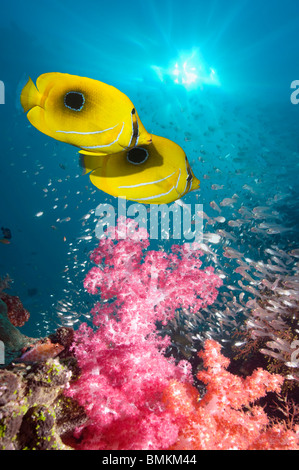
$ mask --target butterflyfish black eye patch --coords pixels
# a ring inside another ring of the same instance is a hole
[[[81,111],[84,105],[85,101],[84,95],[81,93],[72,91],[65,94],[64,99],[64,103],[66,107],[74,111]]]
[[[146,149],[139,147],[135,147],[127,152],[127,160],[131,163],[136,165],[144,163],[148,158],[148,152]]]

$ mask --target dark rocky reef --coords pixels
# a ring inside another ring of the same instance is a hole
[[[77,373],[76,361],[71,358],[61,360],[57,358],[47,360],[49,361],[29,365],[22,363],[10,365],[0,371],[0,450],[63,450],[72,449],[72,435],[75,428],[86,421],[86,416],[83,409],[73,400],[64,396],[63,390],[69,382]]]
[[[64,395],[64,391],[70,380],[74,380],[80,373],[70,348],[74,333],[72,329],[62,327],[47,338],[29,338],[21,334],[19,330],[7,320],[5,303],[0,300],[0,340],[4,342],[6,365],[2,365],[0,371],[0,450],[70,450],[74,448],[73,441],[73,433],[76,427],[84,423],[87,419],[84,410],[73,400]],[[52,346],[59,346],[59,355],[54,351]],[[45,354],[43,347],[48,348]]]

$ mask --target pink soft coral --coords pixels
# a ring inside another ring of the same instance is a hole
[[[262,408],[252,403],[270,391],[278,391],[283,381],[281,377],[258,369],[252,376],[245,379],[230,374],[226,369],[230,361],[220,353],[220,345],[213,341],[206,341],[204,350],[200,354],[204,361],[204,369],[197,377],[207,385],[207,392],[200,401],[198,392],[192,384],[190,364],[185,361],[175,364],[171,358],[166,358],[164,354],[169,338],[161,338],[156,327],[156,321],[165,323],[173,317],[175,309],[183,307],[194,311],[212,303],[215,299],[221,282],[211,268],[202,269],[199,252],[186,245],[172,247],[172,253],[145,251],[149,244],[145,232],[141,241],[137,236],[133,222],[127,222],[131,232],[129,238],[122,240],[102,239],[91,257],[98,264],[86,275],[85,286],[91,294],[100,294],[102,302],[97,303],[92,311],[96,330],[83,324],[76,334],[74,350],[81,370],[81,377],[71,384],[67,392],[85,408],[89,421],[77,430],[78,449],[108,450],[169,449],[225,449],[296,448],[296,438],[293,431],[286,431],[280,426],[270,427],[267,415]],[[119,225],[116,231],[117,236],[120,229]]]
[[[77,432],[81,439],[80,449],[166,449],[176,440],[179,429],[172,412],[166,409],[162,402],[163,392],[171,380],[191,382],[190,364],[182,360],[177,366],[171,358],[167,359],[163,353],[170,340],[157,335],[156,321],[166,323],[174,314],[176,308],[184,307],[196,310],[213,302],[217,295],[217,288],[222,284],[211,268],[201,269],[200,253],[189,247],[174,246],[172,253],[152,251],[144,252],[149,244],[146,233],[141,241],[136,234],[133,221],[128,221],[128,227],[131,228],[130,237],[116,242],[110,238],[102,239],[91,257],[99,265],[91,269],[86,277],[84,285],[89,292],[95,294],[99,291],[103,303],[97,303],[93,310],[94,324],[99,328],[95,331],[83,324],[76,334],[75,353],[82,372],[79,380],[72,384],[68,392],[84,406],[90,418],[89,424]],[[120,226],[118,226],[115,234],[119,234]]]
[[[298,434],[293,430],[287,430],[281,425],[270,426],[268,417],[262,407],[254,405],[255,401],[270,392],[278,392],[284,380],[280,375],[271,374],[261,369],[255,370],[252,375],[244,379],[226,371],[230,361],[220,353],[221,346],[213,340],[207,340],[203,351],[198,354],[203,358],[205,370],[198,373],[197,377],[207,385],[207,390],[205,396],[200,400],[195,388],[176,381],[171,382],[164,392],[164,402],[182,422],[178,439],[171,449],[195,450],[216,449],[220,450],[227,449],[255,450],[260,449],[299,449]]]
[[[110,238],[106,238],[100,241],[98,248],[94,250],[91,258],[98,266],[91,269],[86,277],[84,285],[88,292],[95,294],[100,290],[102,300],[108,300],[116,296],[114,303],[114,310],[122,316],[127,314],[130,318],[129,324],[137,317],[143,317],[143,310],[147,310],[147,323],[151,315],[151,323],[159,320],[165,323],[174,316],[175,310],[183,306],[192,310],[197,311],[201,308],[213,303],[217,295],[217,289],[222,283],[221,279],[215,275],[212,266],[201,270],[202,262],[198,257],[202,254],[191,245],[173,245],[171,254],[163,251],[148,251],[144,253],[149,244],[147,232],[143,233],[143,239],[136,233],[134,221],[128,219],[128,239],[116,241]],[[116,235],[121,234],[123,220],[116,229]]]

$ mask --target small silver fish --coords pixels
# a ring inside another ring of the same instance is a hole
[[[232,235],[226,231],[221,229],[217,230],[217,234],[218,232],[222,237],[227,238],[235,242],[237,241],[237,238]]]
[[[212,208],[213,209],[219,212],[220,213],[221,213],[221,209],[220,208],[215,201],[211,201],[210,204],[210,205]]]
[[[235,219],[237,220],[232,220],[228,221],[228,225],[232,227],[241,227],[243,225],[243,221],[239,219]]]
[[[235,195],[231,198],[225,198],[220,202],[220,206],[224,207],[229,206],[233,206],[236,202],[238,197],[239,196]]]

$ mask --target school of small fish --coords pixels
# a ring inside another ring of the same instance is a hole
[[[200,193],[189,193],[184,200],[188,203],[203,203],[204,234],[201,248],[204,263],[213,266],[224,283],[217,300],[212,306],[195,313],[179,311],[171,328],[184,338],[185,351],[194,351],[197,344],[207,338],[214,338],[224,343],[234,341],[238,347],[239,342],[231,338],[238,329],[248,329],[254,337],[269,337],[264,353],[284,361],[289,368],[289,377],[299,381],[298,344],[277,338],[277,331],[287,327],[288,322],[298,322],[299,287],[299,254],[298,239],[299,201],[296,176],[299,152],[294,144],[297,130],[286,124],[277,110],[255,103],[250,106],[237,106],[224,99],[217,105],[202,103],[199,96],[186,97],[178,108],[176,99],[170,106],[167,122],[164,113],[161,125],[161,109],[156,105],[150,92],[137,94],[140,112],[150,116],[151,128],[183,144],[193,169],[198,175],[202,175]],[[90,262],[87,256],[96,245],[94,230],[98,220],[94,212],[99,202],[114,203],[109,195],[100,200],[95,189],[83,183],[67,150],[51,150],[47,142],[44,150],[54,158],[57,165],[48,172],[49,163],[40,157],[36,162],[35,184],[45,183],[40,189],[42,197],[34,218],[40,221],[44,220],[67,249],[67,258],[61,274],[61,289],[51,296],[57,324],[68,326],[91,320],[89,312],[94,302],[84,292],[82,283]],[[168,241],[160,243],[160,249],[166,249]],[[25,167],[20,170],[31,177]],[[294,328],[299,334],[299,326]],[[152,99],[152,108],[148,111]]]

